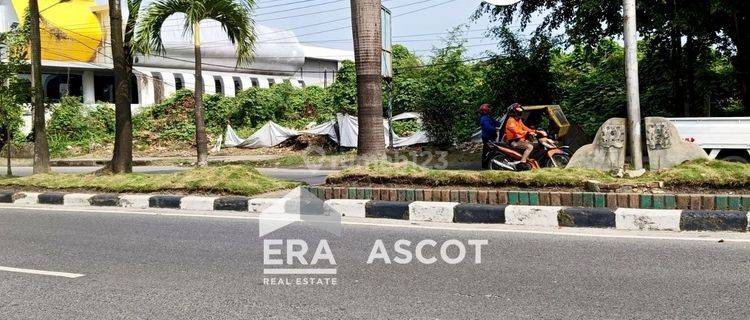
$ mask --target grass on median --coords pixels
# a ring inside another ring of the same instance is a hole
[[[507,186],[530,187],[583,187],[587,180],[597,180],[604,183],[632,184],[662,181],[669,186],[711,187],[718,188],[737,188],[750,187],[750,165],[720,161],[698,160],[682,164],[671,169],[651,172],[635,179],[616,178],[603,171],[588,169],[558,169],[548,168],[524,172],[449,170],[438,170],[421,167],[409,163],[393,164],[384,162],[349,168],[329,177],[327,182],[335,184],[352,182],[382,184],[410,184],[430,186],[453,186],[502,187]]]
[[[17,187],[30,187],[42,189],[75,189],[119,193],[138,193],[165,192],[169,191],[178,192],[222,194],[228,194],[250,196],[278,190],[288,189],[296,187],[300,183],[280,180],[263,175],[250,166],[242,165],[228,165],[205,168],[198,168],[187,171],[169,174],[142,174],[138,173],[114,175],[77,174],[62,174],[58,173],[42,174],[18,178],[0,178],[0,187],[4,186]]]

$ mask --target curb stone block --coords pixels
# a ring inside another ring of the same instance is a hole
[[[639,208],[640,206],[640,195],[638,194],[628,194],[628,204],[627,208]]]
[[[728,205],[728,197],[723,195],[718,195],[714,197],[715,199],[715,205],[714,209],[717,210],[727,210],[729,206]]]
[[[350,199],[356,199],[356,188],[347,188],[347,198]]]
[[[648,209],[653,208],[653,195],[647,194],[642,194],[641,193],[640,198],[639,206],[635,208]]]
[[[625,209],[621,208],[616,211],[616,228],[620,230],[664,230],[679,231],[682,210],[663,210],[641,209]]]
[[[702,195],[702,200],[701,209],[704,210],[714,210],[715,208],[715,200],[714,196],[710,195],[704,195],[703,197]]]
[[[357,188],[357,195],[356,199],[365,199],[365,189],[363,188]]]
[[[682,212],[680,227],[682,231],[734,231],[745,232],[748,227],[748,215],[746,212],[734,211],[699,211],[690,210]]]
[[[460,202],[459,197],[459,192],[456,190],[450,190],[450,196],[449,201],[452,202]]]
[[[203,211],[210,211],[214,210],[214,203],[217,197],[215,197],[185,196],[180,201],[180,209],[186,210]]]
[[[690,207],[689,209],[695,210],[699,210],[703,209],[702,204],[702,197],[699,195],[691,195],[690,198]]]
[[[371,218],[385,218],[392,219],[409,220],[409,202],[377,201],[370,201],[365,205],[366,213],[366,217]]]
[[[595,193],[594,196],[594,207],[601,208],[602,208],[606,207],[606,203],[607,203],[605,194],[603,193]]]
[[[750,211],[750,196],[746,195],[747,196],[742,196],[742,209],[748,211]]]
[[[590,192],[584,192],[582,195],[582,206],[587,207],[594,207],[594,193]]]
[[[371,200],[347,199],[335,199],[333,200],[329,200],[325,202],[324,211],[329,212],[333,211],[343,216],[350,217],[366,218],[366,204]]]
[[[328,200],[333,198],[333,189],[331,188],[325,188],[324,191],[324,200]]]
[[[459,204],[454,202],[421,202],[413,202],[409,204],[409,219],[412,221],[420,221],[443,222],[447,223],[449,222],[453,222],[454,218],[454,208]]]
[[[63,196],[63,204],[66,206],[91,206],[91,199],[96,195],[90,194],[67,194]]]
[[[462,203],[467,203],[468,201],[468,190],[459,190],[459,202]]]
[[[478,203],[477,190],[470,190],[468,191],[468,195],[467,202],[469,203],[476,204]]]
[[[572,195],[573,194],[565,192],[567,193],[561,193],[561,205],[564,206],[573,206]]]
[[[520,197],[519,192],[512,191],[508,191],[510,192],[507,192],[507,204],[513,205],[517,205],[520,204]]]
[[[398,194],[396,190],[394,189],[389,189],[387,199],[383,199],[383,200],[388,201],[397,201],[398,199]]]
[[[518,204],[523,205],[530,205],[530,196],[528,192],[519,192],[518,195],[519,197]]]
[[[560,207],[523,206],[508,205],[505,209],[505,214],[506,224],[513,225],[537,226],[544,227],[558,227],[558,214],[564,208]]]
[[[529,204],[533,206],[539,206],[540,204],[540,196],[538,192],[528,192],[529,200]]]
[[[579,207],[583,206],[583,193],[577,192],[571,194],[571,205],[575,207]]]
[[[628,194],[624,193],[618,193],[616,194],[617,200],[617,206],[614,208],[627,208],[629,205],[629,200]]]
[[[542,206],[550,206],[551,204],[551,193],[549,192],[540,192],[539,195],[539,202],[538,204]]]
[[[677,195],[676,196],[676,208],[685,210],[690,209],[690,196],[686,194],[679,194]]]
[[[498,196],[499,192],[496,190],[491,190],[489,191],[488,192],[488,199],[487,204],[493,205],[498,204],[499,204],[498,200]]]
[[[425,190],[421,189],[417,189],[416,191],[415,189],[415,201],[425,201],[424,197],[425,193]]]
[[[550,195],[550,205],[553,206],[561,206],[562,204],[562,193],[558,192],[551,192]]]
[[[406,190],[396,190],[397,194],[396,201],[400,201],[402,202],[406,201]]]
[[[12,192],[0,192],[0,203],[13,203],[13,197],[14,193]]]
[[[487,224],[498,223],[505,223],[505,205],[493,205],[471,204],[458,204],[454,209],[453,222],[460,223],[483,223]]]
[[[150,200],[151,196],[149,195],[121,195],[119,201],[121,207],[128,208],[145,209],[149,208],[150,204]]]
[[[668,195],[664,195],[664,203],[665,209],[675,209],[677,208],[676,201],[676,197],[675,195],[667,194]]]
[[[27,205],[32,205],[37,204],[39,203],[39,199],[40,193],[23,192],[19,192],[19,193],[14,194],[14,203],[16,204]]]
[[[227,196],[223,197],[216,198],[213,204],[213,210],[218,211],[226,211],[249,212],[249,198],[240,196]]]
[[[53,192],[49,192],[47,193],[43,193],[38,196],[38,203],[40,204],[57,205],[63,205],[64,203],[64,193]]]
[[[181,205],[181,201],[182,197],[181,196],[161,195],[153,196],[149,199],[149,207],[154,208],[163,208],[180,209]]]
[[[405,198],[407,202],[410,202],[415,201],[416,197],[416,191],[413,189],[409,189],[405,191]]]
[[[445,202],[449,202],[451,197],[450,192],[449,190],[440,190],[440,201]]]
[[[731,210],[737,211],[738,210],[742,210],[741,196],[730,196],[727,198],[728,202],[728,209]]]
[[[652,206],[654,209],[664,209],[665,207],[665,202],[664,195],[653,195],[652,197],[653,201]]]
[[[89,201],[92,206],[107,207],[119,207],[121,204],[119,195],[115,194],[97,194],[90,198]]]
[[[488,202],[488,191],[484,190],[479,190],[481,191],[477,191],[477,203],[480,204],[487,204]]]
[[[618,194],[612,193],[607,193],[605,197],[606,197],[605,201],[606,203],[605,207],[613,209],[616,209],[618,206]]]
[[[509,204],[509,201],[508,192],[504,191],[498,191],[497,196],[497,204],[505,205]]]
[[[248,211],[252,213],[261,213],[273,205],[282,200],[275,198],[254,198],[248,200]]]
[[[615,213],[609,209],[597,208],[563,208],[558,215],[558,222],[560,227],[584,227],[607,228],[615,228],[616,224]]]

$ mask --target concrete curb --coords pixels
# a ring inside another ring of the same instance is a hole
[[[325,200],[324,210],[334,210],[348,217],[397,219],[421,222],[504,224],[525,226],[556,227],[612,228],[622,230],[715,231],[749,232],[750,212],[725,210],[671,210],[619,208],[584,208],[564,206],[553,206],[466,204],[454,202],[410,201],[385,201],[346,199]],[[48,205],[82,207],[116,207],[141,209],[160,208],[200,211],[222,211],[245,212],[258,214],[274,205],[284,208],[289,203],[279,204],[282,199],[241,197],[237,196],[214,197],[160,195],[70,194],[54,192],[43,193],[23,192],[0,192],[0,203],[10,203],[24,205]]]

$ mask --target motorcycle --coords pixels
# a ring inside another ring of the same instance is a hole
[[[534,144],[534,148],[526,163],[519,163],[524,151],[513,147],[503,141],[502,133],[511,110],[508,110],[500,119],[501,125],[498,130],[497,141],[489,142],[489,153],[485,155],[489,162],[489,169],[494,170],[523,171],[547,167],[558,168],[565,168],[570,160],[572,154],[568,146],[561,146],[558,142],[543,131],[536,135],[531,135],[526,139]],[[570,125],[560,107],[555,105],[537,106],[524,107],[525,119],[532,123],[537,123],[547,122],[553,129],[554,138],[559,138],[565,136]]]

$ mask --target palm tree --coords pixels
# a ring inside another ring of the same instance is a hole
[[[248,62],[252,59],[254,42],[256,38],[254,32],[254,23],[250,16],[251,9],[254,4],[254,0],[244,0],[240,3],[230,0],[157,0],[147,8],[138,27],[135,44],[135,49],[144,54],[149,54],[153,51],[163,55],[165,51],[161,37],[161,28],[166,19],[174,14],[181,13],[185,14],[184,30],[186,34],[192,34],[194,41],[195,63],[195,116],[197,155],[197,167],[205,167],[208,163],[208,140],[206,135],[202,97],[203,89],[200,21],[208,19],[218,21],[232,43],[236,45],[237,66]]]
[[[116,115],[115,138],[113,157],[108,169],[115,173],[132,173],[133,148],[132,135],[132,118],[130,90],[130,81],[132,74],[133,55],[132,48],[132,40],[134,33],[135,25],[142,0],[127,0],[128,4],[129,14],[123,39],[121,4],[121,0],[109,0],[109,12],[110,18],[112,51],[115,79],[115,103]]]
[[[34,153],[33,174],[48,173],[51,171],[50,165],[48,143],[46,132],[44,98],[42,87],[41,56],[40,13],[37,0],[29,0],[29,18],[31,73],[31,96],[32,100],[33,116],[34,146]]]
[[[359,132],[358,141],[358,162],[363,163],[385,159],[385,146],[383,124],[381,58],[381,0],[351,0],[352,22],[357,80]]]

